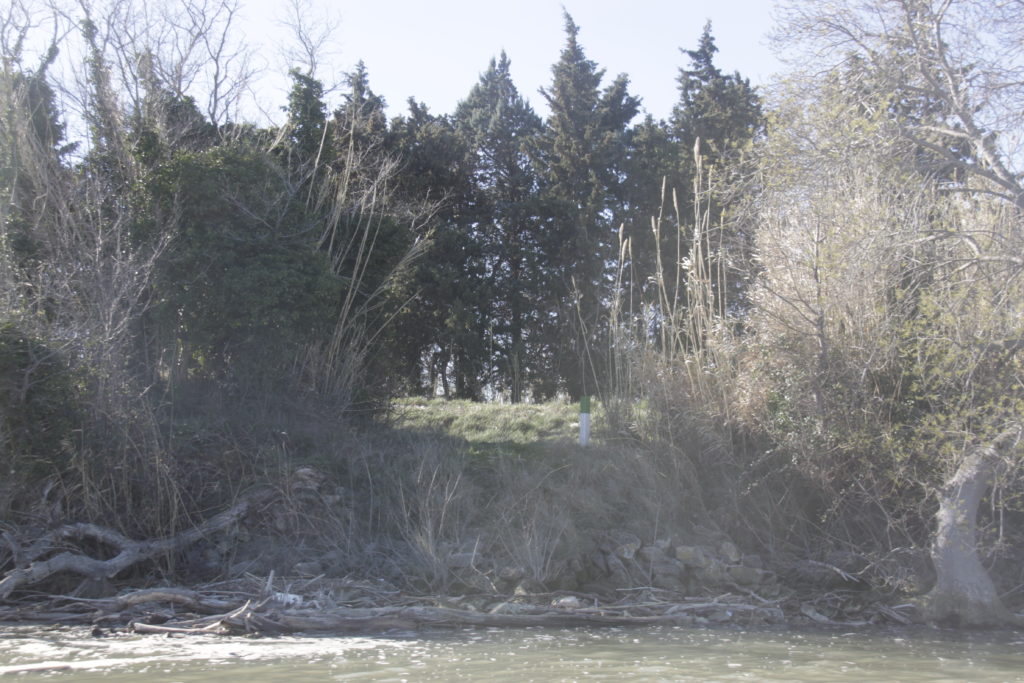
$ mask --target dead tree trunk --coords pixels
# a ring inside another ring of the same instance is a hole
[[[924,612],[929,621],[967,626],[994,626],[1011,622],[1015,619],[1004,606],[989,575],[983,566],[977,552],[977,512],[983,496],[1020,442],[1022,431],[1019,424],[1002,433],[991,442],[976,448],[965,458],[955,473],[940,490],[936,529],[931,553],[938,581],[924,599]]]
[[[24,563],[17,566],[0,579],[0,601],[7,599],[15,590],[24,586],[36,584],[59,572],[69,572],[95,579],[109,579],[126,569],[142,561],[164,556],[190,546],[211,534],[226,529],[246,516],[251,508],[269,502],[276,494],[272,489],[260,489],[247,495],[230,508],[210,518],[198,526],[171,537],[156,540],[138,541],[128,538],[113,530],[87,523],[70,524],[57,529],[32,545],[36,548],[28,553]],[[79,552],[66,550],[44,560],[40,559],[71,540],[84,538],[92,539],[117,550],[118,554],[108,560],[99,560]]]

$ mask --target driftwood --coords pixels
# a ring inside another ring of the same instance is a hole
[[[214,516],[197,526],[171,537],[155,540],[139,541],[131,539],[116,531],[95,524],[83,523],[64,525],[35,542],[29,549],[20,549],[20,562],[0,580],[0,600],[6,599],[18,588],[38,583],[60,572],[71,572],[92,579],[110,579],[126,569],[140,562],[164,556],[187,547],[216,532],[226,529],[247,515],[252,507],[269,501],[275,494],[270,490],[259,490],[244,497],[232,507]],[[118,554],[109,559],[100,560],[81,553],[66,550],[46,559],[40,559],[68,541],[88,538],[117,550]],[[13,549],[18,547],[8,540]]]
[[[205,585],[194,590],[170,587],[133,590],[111,598],[87,599],[71,596],[52,596],[44,602],[39,596],[24,599],[22,608],[0,609],[0,620],[91,624],[96,635],[128,629],[139,633],[181,635],[283,634],[288,633],[357,634],[461,628],[587,627],[714,624],[811,623],[847,628],[887,622],[908,623],[912,617],[897,611],[909,606],[857,605],[835,592],[802,599],[790,594],[771,600],[758,596],[729,593],[701,598],[654,593],[615,601],[595,594],[562,592],[521,596],[481,595],[457,597],[415,596],[395,591],[381,592],[379,585],[346,579],[297,579],[249,576]]]
[[[136,620],[131,626],[138,633],[194,634],[282,633],[328,633],[339,634],[471,627],[486,628],[641,626],[667,624],[692,624],[696,613],[718,610],[752,613],[766,610],[756,606],[732,602],[662,603],[663,613],[643,616],[632,615],[629,608],[621,607],[566,609],[536,606],[524,613],[510,614],[492,613],[432,606],[403,606],[372,608],[340,608],[329,610],[278,610],[250,601],[241,607],[226,614],[154,625]]]

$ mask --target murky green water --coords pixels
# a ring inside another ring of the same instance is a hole
[[[233,681],[427,681],[432,680],[531,681],[617,680],[678,681],[786,680],[791,681],[1024,681],[1024,634],[968,634],[921,629],[912,631],[853,631],[711,630],[675,628],[576,630],[483,630],[420,634],[398,634],[386,637],[300,637],[258,638],[119,636],[93,639],[82,629],[49,631],[0,625],[0,673],[17,680],[53,679],[60,680]],[[29,666],[67,666],[25,673]]]

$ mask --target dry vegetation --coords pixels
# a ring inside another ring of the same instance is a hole
[[[775,608],[786,584],[920,598],[929,618],[946,623],[1007,623],[1024,598],[1020,448],[1024,401],[1024,195],[1011,138],[1020,131],[1020,66],[983,53],[1019,38],[1024,18],[1012,2],[983,17],[980,2],[870,1],[853,14],[839,1],[794,4],[787,24],[791,39],[842,58],[819,74],[796,74],[772,93],[773,121],[765,138],[708,168],[697,146],[690,217],[667,187],[651,232],[658,249],[652,273],[634,273],[633,239],[620,230],[617,297],[602,320],[610,346],[592,357],[606,359],[592,446],[577,446],[574,404],[506,405],[419,399],[390,400],[386,342],[394,316],[409,306],[408,270],[430,242],[425,226],[439,206],[393,195],[395,160],[369,154],[329,168],[318,163],[277,166],[285,138],[228,129],[222,151],[181,155],[151,170],[106,99],[115,68],[104,65],[94,32],[83,31],[92,75],[76,92],[96,130],[96,148],[74,171],[40,135],[32,113],[55,96],[5,56],[3,79],[4,233],[0,246],[0,599],[22,600],[30,588],[107,599],[123,585],[290,577],[377,580],[390,591],[503,595],[646,590],[688,595],[741,587]],[[205,274],[220,272],[190,240],[200,240],[208,214],[251,217],[258,205],[257,255],[224,290],[264,293],[254,311],[164,276],[177,258]],[[213,197],[194,226],[178,190],[158,195],[171,173],[227,178],[234,195]],[[309,243],[260,230],[293,211]],[[5,55],[16,50],[18,25],[13,13],[0,26]],[[211,94],[207,117],[221,123],[231,92]],[[218,616],[234,628],[252,616],[234,609]],[[281,238],[278,260],[262,261],[264,243]],[[260,290],[263,275],[277,267],[288,275]],[[160,118],[159,136],[185,134]],[[350,141],[367,121],[351,120]],[[184,318],[191,305],[207,317]]]

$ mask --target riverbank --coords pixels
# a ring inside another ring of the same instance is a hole
[[[290,456],[275,475],[234,495],[232,504],[169,537],[133,538],[112,527],[69,521],[46,528],[28,526],[3,533],[8,559],[0,579],[0,621],[87,624],[100,632],[236,633],[377,633],[395,629],[543,626],[672,625],[902,626],[922,622],[914,601],[935,581],[926,552],[906,547],[875,556],[823,545],[810,552],[780,537],[765,540],[739,523],[735,513],[750,501],[724,498],[695,484],[694,462],[681,451],[646,445],[604,425],[585,449],[576,443],[574,406],[491,406],[471,403],[409,400],[397,403],[387,428],[364,434],[338,458]],[[297,451],[304,435],[291,433],[289,445]]]

